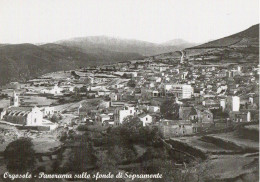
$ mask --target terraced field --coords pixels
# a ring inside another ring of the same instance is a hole
[[[211,134],[202,136],[184,137],[176,138],[172,138],[169,142],[173,147],[178,148],[183,145],[184,146],[188,146],[189,152],[199,151],[204,153],[208,158],[201,163],[197,164],[196,168],[204,181],[215,181],[219,182],[228,181],[234,182],[243,181],[254,182],[259,181],[259,134],[258,125],[250,125],[239,128],[232,132],[216,134]]]

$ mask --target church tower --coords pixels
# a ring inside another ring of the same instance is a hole
[[[19,98],[15,91],[14,90],[13,95],[10,99],[10,106],[19,107]]]

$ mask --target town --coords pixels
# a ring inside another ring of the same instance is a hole
[[[145,60],[134,60],[129,62],[110,65],[83,68],[76,70],[51,73],[24,83],[13,82],[1,90],[2,95],[1,121],[15,125],[36,128],[40,130],[52,130],[60,126],[70,125],[73,121],[75,125],[95,125],[103,127],[115,127],[121,124],[129,116],[139,117],[144,126],[155,126],[161,128],[165,137],[189,135],[202,132],[227,128],[236,123],[258,122],[259,96],[257,91],[259,70],[256,64],[205,65],[192,65],[182,60],[178,63],[161,60],[155,61],[149,58]],[[176,114],[163,112],[162,109],[171,112],[171,104]],[[93,103],[93,107],[89,107],[89,101]]]
[[[259,121],[259,96],[258,92],[259,82],[259,67],[257,63],[243,64],[230,63],[220,64],[195,64],[188,59],[183,51],[178,53],[179,57],[160,59],[153,57],[148,57],[142,60],[134,60],[108,65],[86,67],[74,70],[49,73],[23,83],[14,82],[2,87],[1,92],[0,126],[2,131],[1,138],[1,151],[3,152],[9,143],[20,137],[32,137],[36,153],[41,156],[38,160],[38,166],[45,166],[45,171],[50,171],[52,165],[46,166],[45,164],[57,159],[56,153],[69,137],[86,131],[107,133],[110,128],[116,128],[126,123],[130,124],[137,120],[142,123],[142,127],[158,129],[164,142],[173,146],[184,142],[190,146],[195,147],[194,151],[185,150],[189,155],[198,157],[198,150],[206,153],[215,154],[219,152],[234,152],[252,150],[251,152],[258,152],[258,142],[241,140],[230,134],[238,127],[257,130]],[[69,146],[77,147],[77,142],[70,140],[62,154],[63,158],[59,166],[64,166],[71,150]],[[105,146],[93,146],[97,155],[107,150]],[[143,154],[146,149],[139,146],[143,151],[136,155]]]

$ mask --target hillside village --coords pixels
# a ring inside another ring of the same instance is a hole
[[[201,151],[207,154],[213,154],[217,152],[232,152],[252,150],[253,153],[258,151],[256,142],[240,140],[233,136],[227,138],[225,135],[232,133],[237,127],[243,126],[250,127],[258,126],[259,120],[259,67],[258,63],[237,64],[233,63],[217,64],[195,64],[189,60],[181,51],[181,56],[168,59],[158,59],[151,57],[141,60],[136,60],[108,65],[87,67],[75,70],[49,73],[23,83],[13,82],[2,87],[1,91],[0,126],[3,132],[0,145],[2,153],[9,143],[20,137],[32,137],[36,152],[41,156],[36,165],[41,166],[58,158],[56,153],[65,144],[66,148],[62,155],[63,161],[69,156],[69,148],[77,146],[77,142],[70,139],[70,143],[64,142],[62,138],[82,133],[87,127],[87,130],[107,132],[109,128],[116,128],[127,122],[131,125],[133,119],[139,120],[143,127],[156,128],[160,131],[163,141],[174,146],[179,146],[179,142],[195,147],[194,151],[184,149],[193,155],[198,155],[197,151]],[[106,147],[95,146],[94,148],[97,153],[106,151]],[[221,140],[222,144],[214,143],[215,140]],[[64,161],[59,166],[64,166]],[[234,144],[237,148],[231,148]],[[50,170],[50,165],[46,170]]]
[[[86,124],[115,127],[121,124],[129,116],[135,116],[140,118],[144,126],[149,125],[163,128],[165,136],[175,136],[188,135],[209,130],[219,129],[229,127],[234,123],[243,122],[257,122],[259,105],[258,82],[259,69],[256,64],[192,65],[185,61],[176,62],[155,61],[149,58],[144,60],[136,60],[125,63],[120,63],[95,67],[88,67],[73,71],[58,72],[45,75],[36,79],[30,80],[25,83],[11,83],[7,89],[2,89],[2,97],[6,92],[10,101],[5,107],[1,108],[1,121],[23,126],[40,127],[45,130],[54,129],[59,125],[49,122],[54,115],[59,115],[65,117],[64,113],[69,112],[77,118],[76,124]],[[174,118],[164,117],[160,110],[165,101],[174,102],[178,110],[178,116]],[[24,101],[24,98],[29,96],[51,98],[56,102],[42,103]],[[78,107],[74,113],[67,110],[61,106],[71,102]],[[84,101],[89,99],[96,100],[96,107],[87,108]],[[70,96],[76,96],[79,101],[77,102],[73,101]],[[174,98],[174,100],[167,100],[170,98]]]

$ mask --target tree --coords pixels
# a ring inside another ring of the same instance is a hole
[[[17,173],[22,173],[30,171],[32,171],[35,165],[36,158],[35,157],[35,152],[33,148],[33,144],[30,138],[20,138],[10,143],[6,148],[4,152],[4,157],[6,160],[7,164],[7,168],[10,172]]]
[[[124,73],[122,76],[122,78],[126,78],[127,79],[131,78],[131,75]]]
[[[80,88],[79,91],[83,93],[86,93],[87,91],[87,90],[86,86],[84,86]]]
[[[127,86],[132,87],[134,88],[136,85],[134,80],[130,80],[127,84]]]
[[[78,74],[77,75],[75,71],[71,71],[71,75],[76,79],[79,79],[80,77]]]
[[[58,121],[62,119],[62,116],[60,115],[54,114],[51,118],[50,120],[55,123],[59,122]]]
[[[132,127],[139,128],[143,125],[142,124],[141,120],[137,117],[131,116],[127,116],[129,117],[124,118],[122,125],[123,124],[122,126],[128,127],[128,126],[132,128]]]
[[[68,162],[67,167],[70,171],[79,172],[83,172],[88,170],[91,168],[95,167],[96,165],[97,158],[96,157],[94,154],[94,149],[91,142],[89,140],[89,136],[85,135],[79,137],[75,136],[75,140],[80,142],[79,146],[73,148]]]
[[[76,87],[74,89],[74,97],[76,100],[80,100],[81,98],[80,93],[80,89]]]
[[[144,143],[147,145],[151,145],[159,141],[161,135],[158,129],[159,128],[151,128],[147,126],[143,127],[143,124],[141,120],[137,117],[130,116],[126,118],[125,118],[122,125],[119,127],[119,131],[120,139],[123,141],[121,142],[130,145],[140,143]],[[116,133],[116,132],[117,131],[113,132]]]
[[[172,100],[167,100],[163,102],[160,108],[161,113],[164,118],[166,119],[175,120],[173,119],[178,119],[179,117],[179,105],[174,102],[176,101]]]
[[[97,169],[93,171],[92,175],[93,174],[96,174],[98,171],[99,173],[102,172],[104,174],[112,173],[113,174],[117,174],[119,171],[118,166],[115,160],[110,157],[104,153],[101,153],[97,161]],[[100,178],[102,179],[98,179],[98,181],[103,182],[111,181],[112,180],[114,182],[122,182],[126,180],[119,178],[114,178],[110,180],[105,178],[104,179]],[[95,178],[93,178],[89,180],[92,181],[96,181]]]
[[[75,95],[79,95],[78,94],[80,91],[81,90],[77,87],[75,87],[74,90]]]

